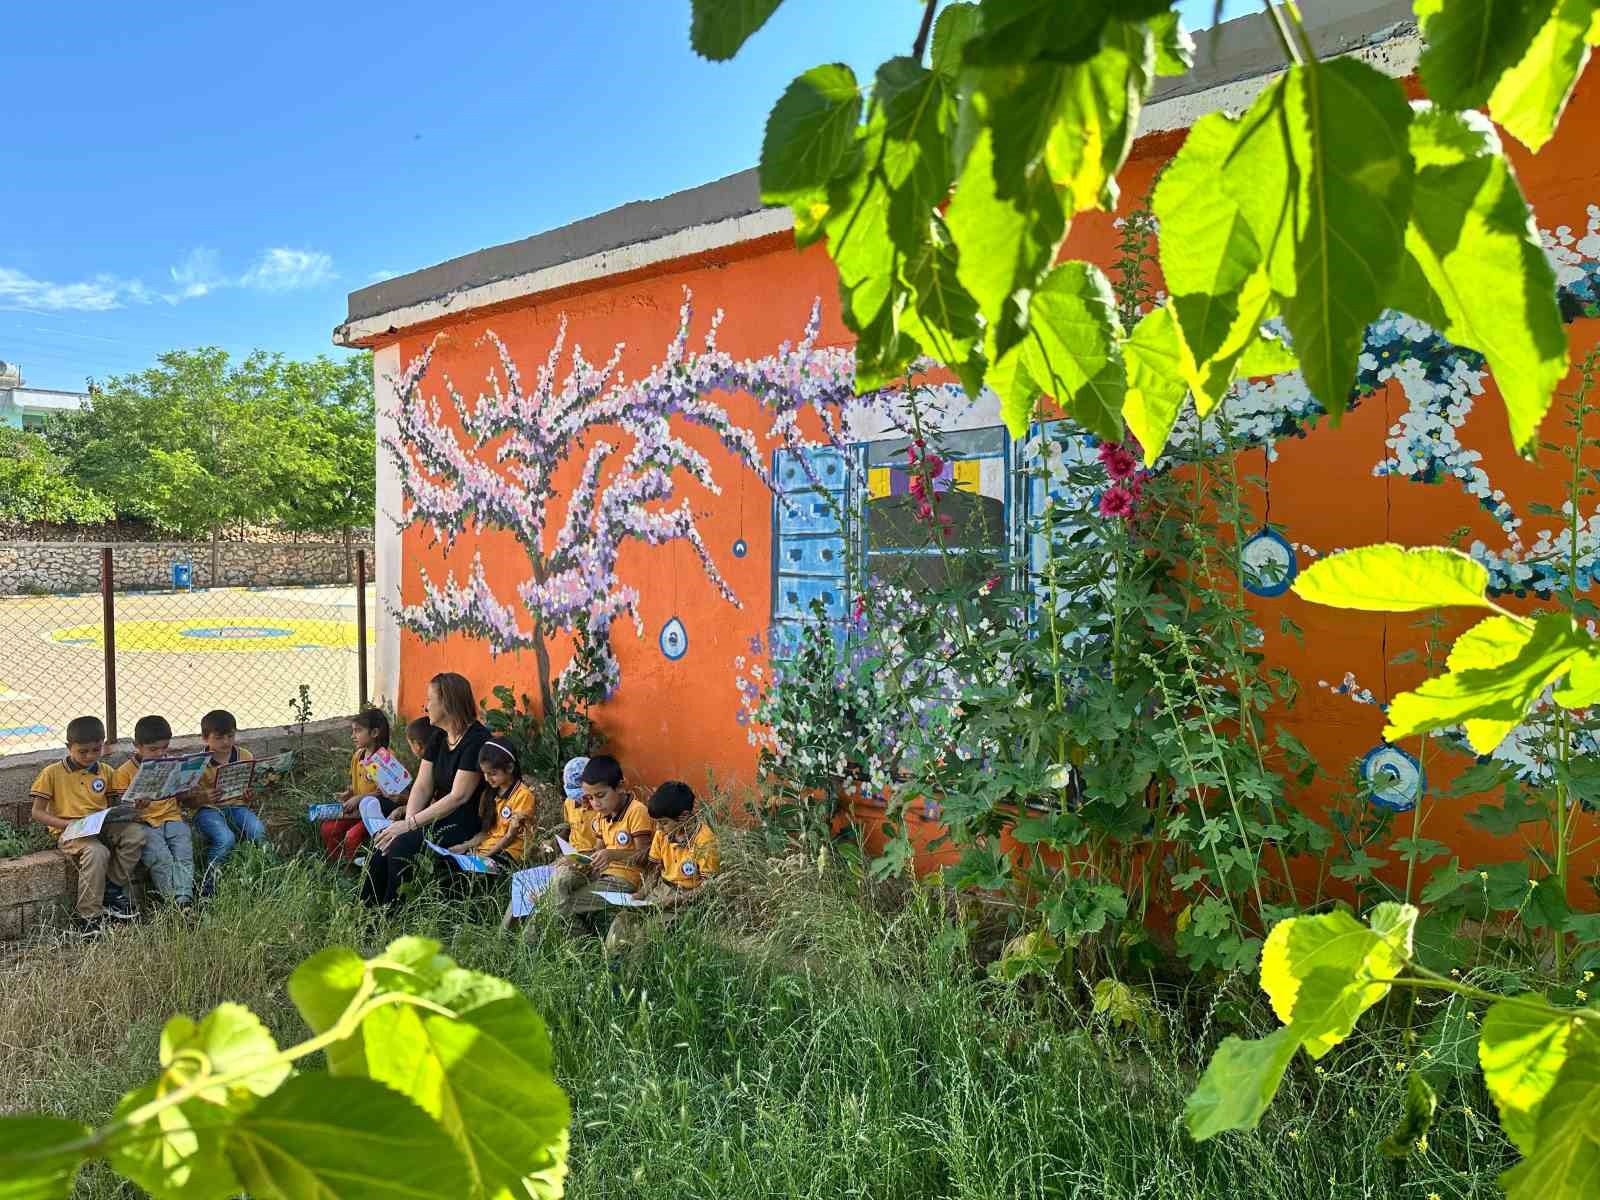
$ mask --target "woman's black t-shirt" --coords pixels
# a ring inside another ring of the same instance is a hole
[[[423,760],[432,763],[433,800],[441,799],[451,792],[458,771],[478,772],[480,754],[491,733],[482,722],[474,722],[466,731],[459,742],[452,748],[443,729],[436,729],[422,755]],[[480,779],[479,788],[456,809],[435,823],[435,828],[429,831],[430,839],[444,846],[475,836],[481,830],[481,801],[488,784]]]

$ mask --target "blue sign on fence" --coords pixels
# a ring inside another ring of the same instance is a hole
[[[172,567],[172,579],[174,589],[190,589],[193,585],[193,569],[191,563],[174,563]]]

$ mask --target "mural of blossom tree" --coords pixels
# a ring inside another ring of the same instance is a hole
[[[734,421],[713,394],[744,392],[755,398],[770,417],[767,439],[793,451],[808,448],[799,417],[808,410],[817,415],[825,440],[838,445],[841,408],[853,398],[853,358],[850,348],[818,348],[820,304],[814,304],[800,341],[759,359],[736,360],[716,346],[720,310],[698,352],[688,348],[692,306],[686,289],[677,333],[660,362],[639,379],[626,381],[620,368],[621,342],[603,365],[593,365],[575,344],[566,376],[557,378],[566,337],[565,319],[532,388],[526,388],[509,350],[492,332],[485,335],[498,352],[498,369],[489,371],[487,391],[468,403],[445,376],[453,419],[421,390],[439,343],[438,338],[396,378],[396,435],[386,444],[399,469],[404,499],[400,528],[421,523],[448,552],[467,529],[509,531],[527,554],[528,575],[510,599],[494,594],[477,553],[463,582],[451,570],[441,585],[422,572],[425,597],[397,614],[403,627],[432,642],[457,632],[486,640],[492,654],[532,650],[545,713],[555,713],[561,694],[611,695],[620,684],[620,669],[609,642],[612,623],[627,614],[642,635],[638,591],[618,577],[618,552],[630,539],[655,547],[679,540],[690,544],[708,582],[732,605],[742,606],[704,544],[688,497],[675,504],[679,482],[686,479],[713,495],[721,492],[707,459],[680,436],[687,424],[711,430],[730,453],[769,487],[774,486],[757,435]],[[580,649],[561,677],[552,677],[551,638],[572,636]],[[565,463],[584,454],[576,482],[564,496],[556,487]]]

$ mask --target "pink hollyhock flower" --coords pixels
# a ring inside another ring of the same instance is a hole
[[[853,610],[853,618],[859,622],[864,616],[866,611],[866,595],[859,595],[855,600]]]
[[[1110,517],[1127,518],[1133,514],[1135,505],[1134,495],[1128,490],[1119,485],[1115,485],[1103,491],[1099,503],[1099,511],[1102,516]]]
[[[1106,442],[1101,444],[1098,450],[1098,458],[1112,480],[1117,481],[1125,479],[1134,473],[1138,464],[1133,455],[1122,445]]]
[[[923,461],[926,476],[933,479],[937,479],[941,473],[945,464],[943,459],[938,454],[929,454]]]

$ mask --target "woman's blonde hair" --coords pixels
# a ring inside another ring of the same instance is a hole
[[[443,672],[432,677],[429,682],[430,686],[436,688],[445,712],[465,729],[475,723],[479,717],[472,685],[463,675],[453,672]]]

